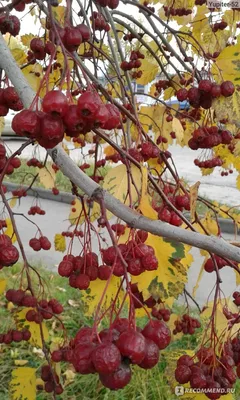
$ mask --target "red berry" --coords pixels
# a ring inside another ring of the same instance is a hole
[[[51,381],[52,376],[50,366],[48,365],[44,365],[41,370],[41,379],[45,382],[49,381],[50,379]]]
[[[107,110],[109,115],[108,119],[105,124],[104,123],[103,129],[110,130],[117,128],[120,122],[120,112],[118,108],[113,104],[107,104],[106,107]]]
[[[164,322],[156,320],[152,320],[146,325],[142,331],[142,333],[145,337],[154,341],[159,348],[160,350],[166,348],[169,344],[171,340],[171,333],[168,327]]]
[[[68,101],[65,95],[59,90],[50,90],[44,97],[42,103],[42,107],[44,112],[51,114],[63,116],[67,113],[68,109]]]
[[[19,257],[19,252],[15,246],[11,245],[12,246],[5,247],[0,250],[0,264],[3,266],[10,266],[14,264],[18,261]]]
[[[79,274],[76,279],[76,287],[80,289],[81,290],[85,290],[89,287],[90,283],[90,279],[88,275],[84,274]]]
[[[220,97],[221,93],[221,86],[216,84],[213,84],[211,90],[211,95],[213,98],[217,98]]]
[[[86,119],[94,121],[95,116],[101,104],[100,98],[99,97],[97,93],[92,91],[87,91],[84,93],[79,97],[77,106],[79,115]]]
[[[23,333],[20,331],[13,331],[12,334],[12,340],[15,342],[19,342],[23,340]]]
[[[27,330],[23,330],[22,332],[23,336],[23,340],[26,341],[28,341],[31,337],[31,332],[30,331],[26,329]]]
[[[100,373],[99,378],[102,384],[106,387],[112,390],[116,390],[121,389],[124,387],[130,382],[131,378],[131,370],[129,366],[122,362],[118,369],[114,372],[110,374],[101,374]]]
[[[98,271],[98,278],[102,280],[108,280],[111,274],[112,270],[112,268],[111,267],[106,265],[101,265],[103,266],[99,266]]]
[[[120,352],[117,347],[112,343],[103,343],[96,347],[92,354],[92,361],[97,372],[103,374],[113,373],[115,371],[119,368],[121,361],[121,356]]]
[[[198,373],[193,373],[190,378],[190,384],[192,388],[202,389],[206,387],[207,383],[206,378],[202,372]]]
[[[79,24],[78,26],[77,24],[77,27],[80,32],[82,37],[82,41],[84,42],[89,41],[89,40],[91,37],[91,32],[87,25],[83,24]]]
[[[87,374],[94,373],[95,371],[94,364],[93,366],[92,359],[92,353],[95,347],[93,343],[85,343],[83,344],[78,344],[75,348],[74,350],[72,363],[77,372],[81,373],[82,374]]]
[[[40,251],[42,247],[41,246],[40,240],[36,238],[32,238],[31,240],[30,238],[29,245],[34,251]]]
[[[52,352],[51,357],[52,361],[57,362],[58,362],[62,361],[63,357],[63,354],[61,350],[56,350]]]
[[[146,254],[141,260],[141,263],[144,269],[149,271],[156,270],[157,270],[158,266],[158,261],[156,257],[154,255],[150,254]]]
[[[232,95],[234,93],[235,89],[235,87],[231,81],[224,81],[221,85],[221,93],[224,97],[228,97]]]
[[[158,218],[162,221],[169,223],[170,223],[171,219],[171,210],[170,212],[167,208],[163,208],[158,214]]]
[[[199,82],[198,89],[206,93],[207,93],[211,92],[212,86],[212,82],[210,80],[204,79]]]
[[[61,118],[57,116],[48,114],[45,114],[41,119],[40,125],[40,129],[41,135],[37,139],[40,145],[46,149],[50,149],[54,147],[63,140],[64,132],[64,126]]]
[[[65,260],[61,262],[58,267],[58,272],[60,276],[65,277],[69,277],[73,271],[74,267],[73,263],[69,261],[65,261]]]
[[[151,340],[146,338],[145,341],[146,349],[145,356],[143,360],[138,366],[144,369],[150,369],[152,368],[158,363],[159,359],[159,349],[157,345]]]
[[[47,237],[45,236],[41,236],[39,240],[40,240],[41,248],[44,250],[49,250],[51,247],[51,243]]]
[[[80,31],[78,27],[74,27],[70,26],[71,27],[66,27],[64,30],[63,42],[68,51],[73,52],[71,51],[76,51],[82,42],[82,36]]]
[[[179,89],[176,94],[176,96],[178,100],[179,101],[181,102],[187,100],[188,96],[188,90],[184,88],[180,89]]]
[[[122,355],[122,356],[130,358],[131,362],[134,364],[138,364],[142,362],[145,356],[146,352],[146,345],[144,336],[140,333],[136,331],[130,329],[128,330],[123,332],[120,336],[116,344]]]

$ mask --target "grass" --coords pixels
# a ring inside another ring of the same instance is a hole
[[[21,166],[10,175],[5,175],[4,179],[6,182],[10,182],[15,183],[21,185],[28,185],[28,186],[32,183],[33,179],[38,173],[39,169],[35,167],[30,167],[27,165],[25,160],[21,160]],[[61,171],[57,171],[56,176],[55,183],[55,187],[57,187],[59,191],[66,192],[71,192],[72,186],[70,181]],[[97,169],[97,174],[104,177],[112,166],[106,165],[105,167],[101,167]],[[85,170],[86,174],[89,176],[93,175],[94,171],[94,166],[92,163],[89,168]],[[40,181],[39,176],[35,181],[33,187],[39,187],[44,188],[44,185]],[[47,163],[47,167],[50,165]]]
[[[170,386],[166,379],[166,374],[169,378],[173,371],[165,373],[166,368],[170,368],[167,360],[172,358],[175,366],[174,353],[183,350],[187,350],[195,349],[198,343],[201,332],[191,336],[185,335],[180,339],[173,342],[161,355],[159,364],[151,370],[147,371],[137,367],[133,367],[132,379],[129,385],[120,391],[113,392],[103,387],[99,381],[97,375],[80,375],[76,374],[73,381],[65,387],[64,393],[56,398],[63,400],[175,400],[176,398],[171,392]],[[46,292],[46,296],[53,298],[57,298],[64,306],[63,322],[67,330],[68,337],[73,337],[81,326],[85,324],[91,325],[92,319],[85,317],[83,311],[84,307],[81,301],[80,292],[68,286],[67,280],[56,274],[47,271],[39,266],[35,267],[47,286]],[[39,353],[26,343],[14,344],[10,346],[0,345],[0,400],[9,400],[10,396],[8,390],[12,370],[16,367],[16,360],[24,360],[28,361],[26,367],[36,368],[38,377],[40,377],[40,368],[44,364],[44,360]],[[5,332],[9,329],[14,328],[14,308],[9,311],[7,305],[4,295],[0,296],[0,308],[1,332]],[[18,264],[11,268],[5,268],[2,272],[2,277],[7,280],[7,288],[18,287],[21,270],[21,265]],[[51,339],[61,336],[61,331],[57,322],[48,321],[48,327]],[[37,400],[48,400],[52,399],[51,394],[45,393],[40,383],[37,387]],[[64,363],[61,363],[61,372],[66,383],[66,374],[72,374],[72,367]],[[177,314],[183,314],[183,306],[174,306],[173,312]],[[240,384],[236,384],[236,399],[240,399]],[[37,282],[33,280],[35,287],[37,287]]]

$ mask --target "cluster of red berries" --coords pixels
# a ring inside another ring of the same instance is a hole
[[[41,369],[41,378],[45,383],[44,388],[47,393],[51,393],[53,392],[58,395],[62,394],[63,393],[63,389],[60,383],[58,375],[54,372],[52,373],[51,369],[49,365],[43,365]]]
[[[128,33],[130,34],[126,34],[123,36],[123,40],[126,41],[132,42],[133,39],[136,39],[136,35],[135,37],[134,33]],[[143,33],[139,33],[139,36],[142,37],[143,37],[144,34]]]
[[[76,26],[69,25],[63,28],[64,27],[57,26],[58,36],[56,36],[54,29],[50,29],[49,34],[49,38],[51,42],[46,44],[47,48],[44,53],[51,54],[55,51],[54,43],[57,45],[62,45],[70,52],[76,51],[82,42],[83,43],[89,41],[91,37],[91,32],[88,26],[84,24],[80,24]]]
[[[222,130],[220,129],[216,126],[211,126],[209,127],[202,127],[197,129],[192,133],[192,137],[188,142],[189,147],[193,150],[196,150],[200,148],[212,148],[219,145],[220,144],[230,144],[233,138],[233,137],[230,131],[226,130]]]
[[[160,154],[160,151],[156,145],[150,142],[145,142],[147,143],[142,143],[140,153],[144,161],[146,161],[150,159],[151,158],[158,158]],[[129,151],[129,153],[132,155],[130,152],[131,148]],[[134,155],[133,157],[135,158]]]
[[[183,332],[183,334],[188,334],[192,335],[194,334],[196,329],[201,327],[201,323],[196,319],[192,317],[187,314],[184,314],[180,320],[178,320],[174,321],[175,329],[174,327],[173,334],[175,335],[181,332]]]
[[[28,212],[28,215],[34,215],[38,214],[39,215],[44,215],[47,213],[38,206],[33,206],[31,207],[30,208]]]
[[[228,174],[232,174],[233,172],[233,170],[231,169],[228,171],[221,171],[221,174],[219,175],[223,176],[221,177],[228,176]]]
[[[6,169],[5,174],[10,175],[14,172],[14,169],[18,169],[21,165],[21,160],[17,157],[10,158],[9,162],[6,156],[6,149],[4,145],[2,144],[0,144],[0,172],[2,172],[7,164],[7,168]],[[8,165],[7,163],[8,161]]]
[[[1,269],[5,266],[11,266],[17,262],[19,258],[19,252],[17,248],[12,244],[10,237],[4,234],[0,234],[0,269]]]
[[[136,51],[132,50],[130,56],[130,60],[129,62],[125,61],[122,62],[120,66],[122,70],[126,71],[131,70],[135,68],[139,68],[141,67],[141,63],[140,59],[144,59],[145,58],[144,54],[143,54],[138,50]]]
[[[192,13],[192,9],[180,8],[176,8],[165,6],[163,6],[164,12],[166,17],[173,16],[186,16],[191,14]]]
[[[119,4],[119,0],[95,0],[96,4],[97,4],[102,7],[109,7],[111,9],[115,9],[117,8]]]
[[[233,298],[234,298],[233,302],[238,306],[240,306],[240,292],[236,291],[233,293]]]
[[[10,343],[15,342],[28,341],[31,337],[31,333],[29,330],[25,329],[23,330],[11,330],[4,334],[0,334],[0,344],[12,344]]]
[[[156,141],[157,146],[158,145],[162,143],[167,143],[168,141],[168,139],[167,138],[162,136],[163,135],[159,135]],[[170,136],[174,139],[176,138],[176,136],[175,132],[170,132]]]
[[[159,207],[155,207],[155,209],[158,213],[158,218],[162,221],[169,223],[172,225],[176,226],[180,226],[183,222],[181,218],[177,215],[175,211],[171,210],[166,204],[163,204]],[[172,196],[168,196],[168,200],[180,211],[184,209],[188,211],[190,210],[190,197],[186,194],[182,195]]]
[[[214,157],[214,158],[207,160],[201,161],[197,159],[194,160],[194,164],[200,168],[214,168],[218,166],[218,167],[222,166],[223,162],[219,157]]]
[[[42,249],[48,251],[46,250],[50,250],[51,246],[51,242],[49,240],[46,236],[41,236],[39,239],[35,238],[30,239],[29,242],[29,246],[35,251],[40,251]]]
[[[42,169],[40,168],[44,168],[44,166],[40,161],[35,158],[32,158],[27,161],[27,166],[32,167],[30,166],[35,167]]]
[[[168,322],[170,319],[171,311],[168,309],[164,307],[157,308],[155,305],[152,309],[151,314],[151,315],[159,320],[164,320],[162,321]]]
[[[162,91],[167,89],[167,88],[171,86],[171,82],[167,80],[160,80],[155,83],[156,91],[154,94],[156,96],[157,96],[162,93]]]
[[[27,191],[25,189],[21,188],[20,189],[16,189],[12,191],[12,195],[15,197],[21,198],[22,197],[26,197],[27,195]]]
[[[91,281],[97,280],[100,268],[98,262],[98,258],[96,254],[92,252],[88,252],[81,256],[65,255],[60,263],[58,267],[58,272],[60,276],[69,278],[69,285],[74,288],[77,288],[81,290],[86,290],[89,286]]]
[[[17,290],[13,289],[9,289],[6,293],[6,295],[5,296],[8,301],[18,306],[31,307],[36,307],[37,305],[37,299],[33,296],[29,294],[28,294],[23,290],[19,289]]]
[[[134,329],[130,326],[128,318],[118,318],[113,323],[111,328],[102,330],[97,337],[96,333],[89,327],[82,327],[77,333],[74,338],[70,343],[69,358],[76,371],[81,374],[87,374],[98,373],[101,383],[106,387],[113,390],[117,390],[123,388],[130,382],[132,373],[130,365],[137,365],[141,368],[146,369],[151,369],[159,362],[159,351],[167,347],[171,340],[171,334],[169,329],[164,322],[156,320],[151,321],[141,330],[140,328]],[[54,359],[62,358],[62,354],[54,353]]]
[[[34,64],[36,60],[44,60],[46,56],[46,54],[50,54],[48,55],[54,54],[55,50],[55,46],[53,43],[49,42],[45,43],[42,39],[38,38],[33,38],[30,43],[30,49],[27,56],[28,61],[31,61],[32,64]]]
[[[65,131],[68,136],[72,137],[89,132],[94,127],[100,127],[104,129],[109,130],[116,128],[120,122],[120,113],[117,107],[112,104],[103,104],[97,93],[89,90],[85,92],[79,97],[77,105],[68,105],[68,99],[60,90],[51,90],[44,96],[42,104],[43,112],[28,110],[23,110],[13,117],[12,128],[19,136],[26,136],[37,140],[41,146],[48,148],[52,148],[62,141]]]
[[[204,392],[207,398],[215,400],[220,398],[224,394],[228,394],[227,390],[233,386],[236,381],[237,376],[234,369],[235,365],[231,343],[230,346],[225,346],[221,356],[217,357],[213,348],[209,347],[201,347],[197,354],[196,354],[198,361],[194,363],[193,359],[187,355],[182,355],[178,360],[175,372],[175,377],[178,383],[183,384],[190,382],[191,389],[204,389]]]
[[[203,5],[207,3],[207,0],[195,0],[195,5]]]
[[[3,34],[9,33],[13,36],[17,36],[19,34],[20,28],[20,23],[19,19],[15,16],[13,15],[9,15],[9,13],[1,13],[0,18],[0,32]]]
[[[33,309],[28,310],[26,314],[26,320],[30,322],[34,322],[38,324],[44,320],[42,319],[50,320],[54,315],[55,314],[59,315],[63,312],[63,308],[61,304],[55,299],[51,299],[50,301],[45,300],[41,300],[38,304],[38,311],[37,311]]]
[[[11,109],[14,111],[19,111],[23,109],[23,105],[16,91],[13,87],[8,87],[6,88],[0,88],[0,116],[6,116],[8,113],[9,109]]]
[[[103,31],[107,32],[111,29],[109,24],[106,21],[103,15],[102,14],[95,11],[94,11],[90,19],[92,22],[92,24],[93,30],[98,31]]]
[[[234,84],[230,81],[225,81],[220,85],[214,83],[207,79],[204,79],[199,82],[198,88],[193,87],[188,90],[185,88],[180,89],[176,92],[177,100],[182,101],[188,100],[191,106],[195,108],[201,107],[205,109],[209,109],[211,107],[213,99],[221,96],[228,97],[234,93],[235,89]]]
[[[212,30],[213,32],[217,32],[219,30],[224,30],[228,25],[228,23],[227,22],[222,20],[221,22],[214,23],[212,26]]]
[[[150,246],[142,242],[138,242],[135,240],[131,240],[126,244],[119,244],[118,248],[127,264],[127,272],[134,276],[137,276],[141,274],[145,271],[150,271],[158,269],[158,261],[155,255],[154,249]],[[110,270],[113,269],[113,274],[119,277],[124,275],[126,271],[126,268],[119,256],[115,247],[112,246],[102,251],[103,262],[107,265]]]
[[[204,266],[204,270],[209,273],[210,273],[216,270],[215,267],[214,259],[210,258],[205,262]],[[217,265],[218,269],[222,269],[223,267],[228,265],[226,261],[220,257],[216,255],[213,256]]]
[[[21,12],[25,10],[26,3],[27,4],[33,3],[32,2],[32,0],[23,0],[18,3],[17,1],[17,4],[14,5],[14,9],[19,12]],[[15,3],[13,2],[12,2],[13,4]]]
[[[63,237],[68,237],[73,238],[74,236],[77,237],[84,237],[84,233],[80,230],[74,230],[73,232],[65,231],[64,231],[61,233]]]

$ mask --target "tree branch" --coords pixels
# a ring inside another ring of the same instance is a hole
[[[144,230],[156,235],[194,246],[233,260],[240,263],[240,249],[228,243],[222,239],[211,236],[206,236],[199,233],[191,232],[181,228],[176,227],[160,221],[152,220],[143,216],[126,206],[107,192],[102,190],[100,186],[92,180],[82,171],[78,167],[65,152],[59,144],[53,149],[48,151],[54,162],[69,179],[84,192],[90,197],[95,198],[96,193],[100,191],[103,196],[106,208],[116,216],[127,223],[131,227]],[[24,106],[28,109],[36,95],[28,83],[14,59],[2,35],[0,35],[0,68],[4,69],[8,77],[14,86],[23,102]]]

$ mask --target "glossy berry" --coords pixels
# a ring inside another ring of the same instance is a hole
[[[140,333],[136,331],[130,329],[122,333],[119,338],[116,344],[122,355],[122,356],[127,357],[130,359],[133,364],[138,364],[142,362],[145,356],[146,352],[146,345],[144,336]]]
[[[232,95],[234,93],[235,89],[235,87],[231,81],[224,81],[221,85],[221,93],[224,97],[228,97]]]
[[[81,290],[85,290],[89,287],[90,283],[90,279],[88,275],[84,274],[79,274],[76,279],[76,287],[80,289]]]
[[[51,242],[49,240],[46,236],[41,236],[39,240],[41,245],[41,248],[44,250],[50,250],[51,246]]]
[[[95,368],[98,373],[105,374],[112,373],[116,371],[119,367],[121,362],[121,354],[117,347],[112,343],[103,343],[96,347],[92,354],[92,360]]]
[[[212,86],[212,82],[210,80],[204,79],[199,82],[198,89],[206,93],[207,93],[211,92]]]
[[[60,276],[65,277],[69,277],[73,271],[74,267],[72,262],[64,260],[64,261],[61,262],[58,267],[58,272]]]
[[[123,362],[122,362],[118,369],[113,373],[109,374],[101,374],[100,373],[99,378],[102,384],[107,388],[114,390],[122,389],[124,387],[130,382],[131,378],[131,371],[130,367]]]
[[[146,325],[142,331],[142,333],[145,337],[154,341],[159,348],[160,350],[166,348],[169,344],[171,340],[171,333],[169,329],[165,323],[161,321],[156,320],[152,320]]]
[[[42,103],[42,107],[44,112],[51,114],[63,116],[67,113],[68,109],[68,101],[65,95],[59,90],[50,90],[44,97]]]
[[[40,240],[36,238],[32,238],[31,240],[30,238],[29,245],[34,251],[40,251],[42,247],[41,246]]]
[[[144,369],[150,369],[152,368],[158,363],[159,359],[159,349],[157,345],[151,340],[146,338],[145,341],[145,345],[146,349],[145,352],[145,356],[141,363],[137,365],[140,367]]]

